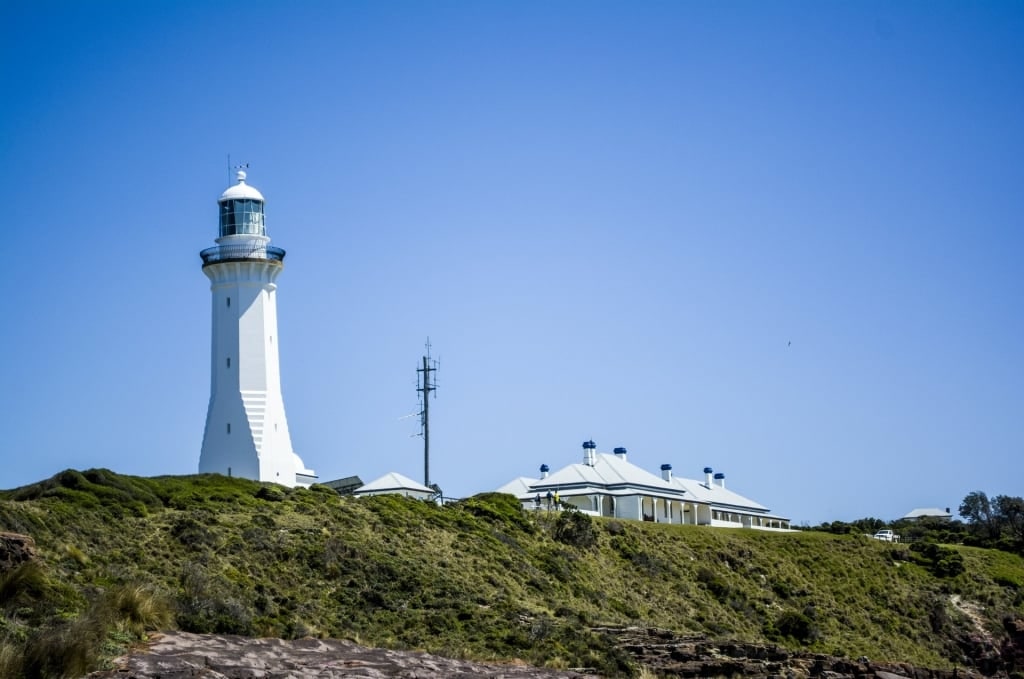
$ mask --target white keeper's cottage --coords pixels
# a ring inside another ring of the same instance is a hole
[[[311,485],[317,478],[293,451],[281,392],[276,313],[276,279],[283,269],[284,250],[269,244],[264,218],[264,198],[260,192],[246,183],[246,172],[238,171],[236,185],[229,187],[219,198],[219,233],[215,246],[202,251],[203,272],[211,281],[212,311],[211,392],[199,465],[199,473],[215,473],[277,483],[290,487]]]
[[[547,464],[541,465],[539,478],[518,477],[496,490],[515,495],[526,509],[539,509],[548,507],[549,496],[557,496],[559,501],[592,515],[663,523],[755,528],[765,530],[790,530],[790,519],[769,513],[769,509],[726,488],[725,475],[705,466],[703,481],[674,476],[670,464],[661,464],[661,476],[655,475],[629,462],[625,448],[615,448],[613,453],[598,453],[592,440],[583,443],[583,460],[551,473]]]

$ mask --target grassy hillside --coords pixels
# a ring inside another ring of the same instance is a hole
[[[487,493],[444,508],[398,497],[344,498],[325,488],[291,490],[218,476],[139,478],[94,470],[66,471],[43,483],[0,493],[0,529],[34,537],[43,565],[0,575],[0,672],[46,673],[55,662],[96,662],[86,645],[110,654],[154,624],[196,631],[291,637],[315,635],[354,639],[364,644],[428,650],[456,657],[520,660],[557,667],[591,666],[610,674],[633,672],[624,654],[590,627],[637,624],[843,655],[907,661],[931,667],[950,667],[963,656],[957,645],[966,632],[999,635],[1004,615],[1024,615],[1024,559],[1003,552],[933,545],[918,551],[857,536],[816,533],[776,533],[592,519],[577,513],[522,512],[512,497]],[[85,628],[100,630],[82,641]]]

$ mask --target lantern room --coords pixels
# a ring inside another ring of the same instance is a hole
[[[264,198],[259,191],[245,183],[246,173],[240,169],[237,174],[238,183],[224,191],[218,201],[220,207],[219,230],[219,237],[242,235],[266,236],[264,216]]]

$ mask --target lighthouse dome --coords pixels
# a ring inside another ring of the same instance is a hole
[[[263,195],[255,188],[245,183],[247,175],[244,170],[239,170],[236,175],[238,183],[230,187],[223,192],[218,202],[223,202],[231,200],[253,200],[264,201]]]

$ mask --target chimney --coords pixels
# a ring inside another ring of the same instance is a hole
[[[710,467],[704,467],[705,481],[704,485],[708,488],[712,488],[712,479],[713,469]]]
[[[725,487],[725,474],[720,472],[714,474],[714,479],[717,485],[724,489]]]
[[[596,444],[591,440],[583,442],[584,455],[584,459],[583,463],[588,466],[594,466],[596,461],[596,452],[595,454]]]
[[[544,479],[548,478],[549,474],[549,466],[546,464],[542,464],[540,467],[540,479]]]
[[[627,461],[627,449],[623,447],[616,447],[613,451],[617,458],[621,459],[623,461]]]
[[[669,483],[672,479],[672,465],[667,463],[661,465],[662,479]]]

